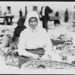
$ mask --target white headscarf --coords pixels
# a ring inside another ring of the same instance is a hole
[[[31,11],[27,13],[27,17],[26,20],[24,24],[26,27],[31,29],[29,25],[29,19],[32,17],[36,17],[38,21],[38,24],[35,30],[42,27],[42,26],[41,22],[39,18],[39,14],[35,11]]]

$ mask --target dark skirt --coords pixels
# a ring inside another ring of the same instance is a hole
[[[58,20],[54,20],[54,25],[59,24],[60,24],[60,21]]]
[[[18,65],[20,69],[21,67],[24,63],[25,63],[29,61],[33,60],[35,59],[25,56],[19,56],[19,64]],[[44,55],[45,51],[43,48],[38,48],[36,49],[26,49],[27,51],[34,54],[38,54],[40,56]]]

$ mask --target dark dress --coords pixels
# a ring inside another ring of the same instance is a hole
[[[59,18],[60,20],[59,13],[60,12],[56,12],[55,15],[54,25],[56,26],[58,23],[60,26],[60,22]]]
[[[15,37],[19,37],[21,32],[22,31],[26,28],[24,24],[25,20],[25,19],[26,18],[23,17],[19,18],[19,19],[17,23],[18,26],[16,27],[14,31],[14,35]]]
[[[59,24],[60,26],[60,22],[59,19],[55,19],[57,20],[54,20],[54,25]]]
[[[17,49],[18,48],[17,45],[19,41],[18,37],[19,38],[20,37],[20,33],[26,28],[24,24],[25,20],[25,19],[26,18],[23,17],[19,18],[19,19],[17,23],[19,25],[15,28],[13,38],[12,36],[11,44],[10,44],[12,49]]]
[[[68,11],[67,9],[65,12],[65,17],[64,21],[67,22],[68,22],[69,18]]]

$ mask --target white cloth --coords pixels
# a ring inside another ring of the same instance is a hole
[[[31,30],[30,26],[29,25],[29,21],[30,17],[36,17],[38,21],[38,25],[36,29],[36,30],[41,27],[42,27],[41,21],[39,19],[39,13],[38,13],[35,11],[31,11],[27,13],[26,21],[25,21],[24,25]]]

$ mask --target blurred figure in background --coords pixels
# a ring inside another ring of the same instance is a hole
[[[5,19],[1,17],[3,16],[2,7],[0,5],[0,24],[3,25],[4,25],[4,21]]]
[[[68,9],[66,9],[65,14],[64,22],[68,22],[69,18]]]
[[[0,6],[0,15],[2,15],[2,10]]]
[[[22,9],[20,9],[19,14],[20,18],[21,17],[23,16]]]
[[[54,23],[55,27],[59,27],[57,26],[60,25],[60,19],[59,21],[60,18],[58,10],[55,14],[55,18]]]
[[[25,18],[26,20],[27,12],[27,6],[25,6]]]
[[[75,7],[74,5],[74,10],[73,21],[73,31],[75,31]]]
[[[21,17],[21,19],[20,17],[17,23],[17,27],[15,28],[14,35],[15,37],[19,37],[20,36],[20,32],[24,29],[26,28],[24,24],[25,20],[25,17]]]
[[[5,18],[5,24],[10,25],[12,24],[12,20],[14,16],[12,16],[11,11],[11,7],[9,6],[7,6],[7,9],[5,13],[4,12]]]
[[[53,12],[53,11],[50,7],[46,6],[43,6],[41,9],[40,16],[40,20],[41,20],[43,24],[43,29],[44,27],[47,31],[48,29],[47,24],[50,18],[49,14]]]

